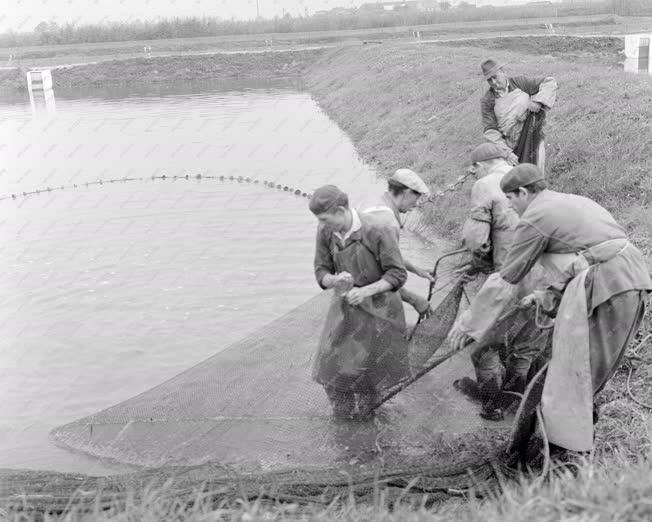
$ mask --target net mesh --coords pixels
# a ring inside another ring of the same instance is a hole
[[[411,377],[382,391],[373,418],[343,421],[334,418],[324,389],[311,378],[311,370],[331,298],[331,291],[323,292],[239,342],[156,387],[115,406],[54,429],[51,435],[57,443],[92,455],[149,468],[177,466],[219,465],[222,474],[213,472],[210,480],[230,482],[237,474],[240,494],[244,484],[258,492],[263,484],[282,484],[284,493],[309,497],[324,494],[327,485],[333,495],[341,488],[367,488],[371,482],[381,480],[386,485],[404,485],[417,476],[423,490],[470,487],[492,476],[491,459],[507,442],[513,417],[496,422],[479,417],[480,406],[453,387],[453,380],[474,375],[468,352],[453,353],[447,348],[446,335],[455,320],[462,296],[462,284],[449,281],[434,291],[441,298],[434,314],[418,326],[409,344]]]

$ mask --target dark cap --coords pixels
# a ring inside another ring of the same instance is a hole
[[[335,207],[340,206],[348,207],[348,196],[335,185],[325,185],[315,190],[310,199],[309,206],[310,210],[316,215],[321,214],[330,210]]]
[[[487,79],[492,76],[495,72],[503,67],[503,65],[492,59],[487,59],[481,63],[481,67],[483,75]]]
[[[476,147],[471,154],[471,159],[472,163],[499,158],[507,158],[511,151],[508,147],[493,143],[487,142]]]
[[[516,191],[519,187],[523,187],[535,182],[544,180],[545,178],[543,173],[535,164],[524,163],[516,166],[504,175],[500,183],[501,190],[506,193]]]

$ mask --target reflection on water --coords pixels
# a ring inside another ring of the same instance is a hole
[[[308,192],[326,182],[339,184],[357,205],[375,202],[384,188],[373,171],[361,162],[349,139],[320,111],[309,95],[280,85],[243,89],[200,86],[158,86],[152,94],[147,85],[129,93],[116,89],[57,91],[57,114],[33,118],[29,101],[15,99],[0,105],[1,195],[60,185],[79,185],[77,189],[0,202],[4,270],[0,275],[0,392],[0,467],[32,467],[98,473],[121,469],[56,448],[47,439],[52,427],[90,414],[145,391],[202,360],[300,304],[319,291],[312,274],[315,222],[304,199],[257,186],[194,180],[142,181],[84,188],[82,183],[111,178],[190,174],[248,176],[296,187]],[[417,263],[430,263],[436,250],[408,235],[405,246]],[[414,291],[426,292],[424,280],[408,281]]]

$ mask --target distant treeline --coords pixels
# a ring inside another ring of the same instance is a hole
[[[269,20],[240,21],[203,17],[165,19],[154,22],[135,21],[127,23],[111,23],[78,25],[69,23],[41,22],[33,32],[25,33],[8,32],[0,35],[0,47],[147,40],[212,36],[303,32],[379,28],[397,26],[424,25],[451,22],[464,22],[532,18],[558,16],[574,16],[606,14],[652,16],[652,0],[604,0],[554,3],[543,1],[532,2],[528,5],[508,7],[487,7],[477,8],[465,2],[453,7],[447,2],[441,2],[437,11],[421,11],[414,9],[387,11],[371,9],[341,10],[305,17],[292,17],[288,15]]]

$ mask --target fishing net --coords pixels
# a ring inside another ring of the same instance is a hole
[[[374,417],[342,422],[334,418],[324,389],[311,379],[311,368],[331,298],[331,291],[323,292],[252,335],[151,390],[98,413],[54,429],[52,435],[57,443],[97,456],[149,468],[180,466],[212,466],[211,481],[232,484],[237,475],[238,490],[221,489],[234,495],[261,491],[263,484],[281,493],[314,498],[330,498],[346,489],[369,493],[370,484],[379,481],[386,486],[406,486],[414,477],[421,477],[410,485],[417,491],[444,491],[448,489],[478,487],[494,476],[493,457],[501,451],[509,436],[511,417],[497,423],[480,418],[478,405],[451,386],[456,378],[473,375],[468,353],[449,351],[445,338],[455,319],[462,299],[463,285],[451,280],[434,292],[444,295],[433,314],[416,328],[409,345],[410,376],[381,391]]]

